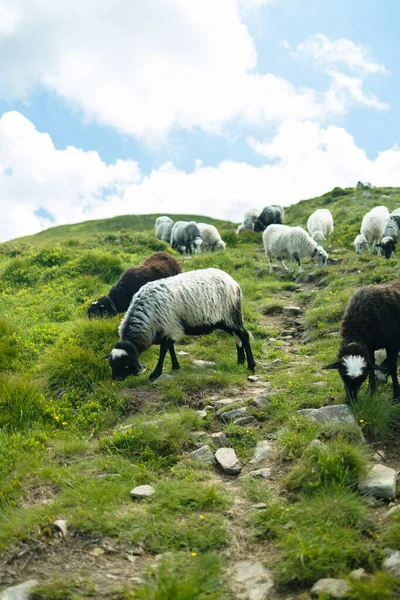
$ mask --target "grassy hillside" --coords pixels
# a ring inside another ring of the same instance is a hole
[[[400,409],[391,403],[391,385],[381,385],[373,398],[364,390],[352,408],[367,441],[363,444],[356,429],[308,423],[295,410],[344,402],[343,389],[337,373],[320,370],[335,358],[338,346],[337,329],[351,291],[365,283],[386,281],[398,277],[398,260],[355,255],[351,245],[366,210],[383,203],[391,210],[400,205],[400,189],[337,190],[287,208],[286,223],[305,225],[309,214],[318,207],[329,207],[336,223],[329,265],[321,270],[308,263],[302,276],[268,272],[259,234],[248,232],[236,237],[234,223],[217,222],[228,251],[180,259],[184,271],[212,266],[228,271],[243,286],[245,323],[252,334],[259,381],[248,382],[246,367],[237,365],[234,341],[221,331],[202,338],[185,338],[177,347],[182,368],[169,379],[150,385],[147,376],[157,362],[157,346],[142,355],[149,368],[147,374],[121,383],[111,381],[109,364],[103,358],[116,342],[119,318],[89,321],[85,315],[90,302],[105,293],[126,267],[137,264],[153,251],[169,249],[153,235],[154,215],[130,216],[54,228],[0,246],[0,588],[34,577],[41,583],[33,598],[89,598],[176,600],[236,599],[241,590],[235,574],[238,560],[259,561],[274,575],[273,599],[308,599],[311,586],[321,577],[347,577],[352,570],[363,566],[371,577],[351,584],[351,599],[393,599],[399,591],[398,582],[380,570],[385,547],[400,550],[399,515],[383,519],[387,509],[383,503],[366,501],[357,491],[357,482],[367,471],[377,447],[386,451],[386,465],[400,470],[398,424]],[[211,433],[223,431],[243,466],[242,475],[266,466],[271,470],[267,479],[232,477],[189,456],[203,442],[214,448]],[[244,407],[255,420],[244,425],[225,424],[214,403],[223,398],[234,400],[229,408]],[[156,491],[150,499],[131,502],[129,490],[141,484],[152,484]],[[270,440],[271,455],[257,465],[249,464],[259,440]],[[56,518],[68,521],[68,532],[65,539],[54,524]],[[281,308],[290,304],[301,308],[301,316],[286,315]],[[327,446],[307,448],[316,437]],[[192,362],[198,360],[209,361],[204,367]],[[163,372],[171,373],[168,358]],[[205,408],[206,417],[196,411]],[[196,220],[215,220],[192,216]]]

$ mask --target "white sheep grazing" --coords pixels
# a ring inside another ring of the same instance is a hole
[[[254,223],[259,216],[262,210],[258,209],[250,209],[245,212],[242,222],[238,227],[236,233],[240,234],[241,231],[246,230],[253,230],[254,226]]]
[[[309,232],[312,237],[318,244],[322,245],[323,241],[328,240],[328,248],[331,248],[330,236],[334,229],[333,224],[333,218],[331,212],[327,209],[317,209],[309,218],[307,222],[307,228]]]
[[[286,266],[283,262],[283,258],[287,257],[290,258],[290,263],[289,272],[293,271],[293,261],[295,260],[299,267],[299,272],[303,271],[300,262],[300,258],[309,257],[317,261],[318,266],[325,266],[327,263],[328,256],[325,250],[313,240],[303,228],[299,227],[293,227],[277,224],[269,226],[264,232],[262,238],[265,252],[269,262],[269,272],[273,273],[272,258],[275,257],[279,260],[283,270],[287,270]]]
[[[361,226],[360,233],[355,239],[353,243],[357,254],[361,254],[363,250],[369,248],[370,254],[372,254],[376,245],[381,238],[384,225],[389,216],[389,210],[384,206],[377,206],[364,215]],[[379,246],[377,248],[377,254],[381,256],[381,250]]]
[[[200,251],[202,243],[202,238],[196,222],[192,221],[178,221],[174,223],[171,232],[171,237],[170,242],[173,249],[183,253],[192,254],[192,249],[197,255]]]
[[[203,223],[197,223],[203,242],[202,247],[203,251],[208,251],[206,250],[214,251],[219,249],[226,250],[226,246],[225,242],[221,238],[221,236],[218,230],[214,225]]]
[[[242,311],[242,294],[240,286],[230,275],[218,269],[209,268],[187,272],[169,278],[148,283],[136,293],[124,318],[119,327],[120,341],[116,343],[107,358],[112,369],[112,379],[124,380],[128,375],[140,375],[145,369],[139,360],[140,354],[156,343],[160,345],[160,353],[157,365],[150,377],[152,381],[161,375],[166,352],[170,353],[173,369],[179,369],[179,363],[175,354],[174,343],[180,340],[185,335],[206,335],[217,329],[224,331],[234,336],[237,348],[237,362],[242,365],[247,358],[248,369],[254,371],[255,363],[250,344],[249,334],[244,327]]]
[[[174,224],[173,220],[167,216],[161,216],[156,219],[155,226],[155,234],[158,239],[165,242],[170,243],[171,234],[172,228]]]

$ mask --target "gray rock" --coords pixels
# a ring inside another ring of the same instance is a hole
[[[396,497],[396,492],[397,474],[395,470],[380,464],[375,464],[374,466],[363,480],[359,482],[359,489],[361,493],[370,495],[376,498],[390,499]]]
[[[153,385],[161,383],[163,381],[173,379],[173,376],[169,374],[165,373],[163,374],[161,374],[157,379],[152,382],[153,384]]]
[[[255,504],[251,506],[250,505],[250,509],[261,510],[261,509],[265,509],[267,508],[267,504],[263,502],[259,502]]]
[[[395,551],[388,556],[382,563],[382,570],[389,573],[395,577],[400,578],[400,551]]]
[[[258,478],[269,479],[272,471],[270,468],[261,468],[263,469],[253,470],[242,476],[239,478],[242,479],[251,477]]]
[[[222,421],[227,423],[232,421],[238,418],[246,416],[246,412],[247,412],[245,407],[241,408],[235,409],[229,411],[223,412],[219,415]]]
[[[274,586],[272,573],[266,569],[261,563],[245,560],[234,563],[234,567],[233,580],[239,588],[239,594],[235,595],[235,597],[241,600],[266,600],[270,597],[270,593]]]
[[[271,453],[273,449],[269,441],[265,440],[262,440],[257,443],[252,459],[250,460],[250,464],[256,464],[266,459],[271,456]]]
[[[239,462],[233,448],[224,448],[219,448],[216,452],[215,457],[218,463],[225,473],[232,475],[236,475],[241,472],[242,467]]]
[[[311,590],[311,595],[318,596],[324,594],[330,598],[339,599],[347,597],[349,593],[351,588],[349,583],[347,580],[343,579],[323,578],[325,579],[321,579],[315,583]]]
[[[189,356],[189,352],[188,352],[181,350],[176,353],[179,356]]]
[[[218,448],[228,447],[229,442],[224,432],[219,432],[211,434],[211,438],[215,446]]]
[[[296,413],[314,421],[317,421],[321,423],[335,423],[339,425],[350,425],[359,426],[350,408],[347,404],[337,404],[339,405],[325,406],[319,409],[310,408],[306,409],[297,410]]]
[[[385,453],[383,450],[380,450],[376,451],[373,457],[374,462],[379,463],[385,462]]]
[[[214,464],[215,462],[214,456],[209,446],[208,445],[204,445],[189,454],[190,458],[198,461],[205,464]]]
[[[302,309],[300,307],[294,306],[284,306],[282,310],[283,314],[297,316],[302,313]]]
[[[152,486],[148,485],[142,485],[134,488],[130,491],[130,495],[132,499],[134,499],[147,498],[151,496],[155,493],[155,489]]]
[[[247,380],[251,383],[255,383],[259,381],[259,377],[254,375],[251,375],[247,377]]]
[[[18,585],[7,588],[0,593],[0,600],[30,600],[32,595],[31,593],[34,588],[39,586],[39,582],[35,579],[31,579],[24,582]]]
[[[326,449],[328,447],[322,441],[318,439],[315,439],[311,441],[307,447],[307,450],[314,448]]]
[[[62,535],[62,537],[66,538],[68,534],[68,524],[66,520],[62,519],[58,519],[54,521],[53,526],[55,530],[57,533]]]
[[[217,409],[223,408],[232,404],[236,401],[235,399],[227,398],[218,400],[214,403],[214,407]]]
[[[280,359],[276,359],[267,365],[266,366],[267,370],[268,369],[274,368],[278,366],[282,363],[282,360]]]
[[[264,392],[264,393],[260,394],[255,398],[253,398],[250,402],[250,404],[261,410],[265,410],[270,403],[270,398],[269,394]]]
[[[366,569],[360,568],[349,573],[349,578],[355,581],[360,581],[368,578],[368,576],[365,570]]]
[[[202,419],[208,418],[207,417],[207,412],[204,410],[197,410],[196,412],[198,416]]]
[[[389,517],[392,515],[400,512],[400,505],[396,505],[392,507],[391,507],[389,511],[385,514],[385,518]]]
[[[209,404],[205,406],[204,409],[205,410],[207,411],[214,410],[214,406],[213,406]]]
[[[215,368],[216,365],[215,362],[211,361],[203,360],[199,359],[195,359],[192,361],[195,366],[203,368]]]
[[[242,426],[255,423],[256,421],[255,417],[251,416],[247,416],[245,417],[241,417],[233,421],[234,425],[241,426]]]

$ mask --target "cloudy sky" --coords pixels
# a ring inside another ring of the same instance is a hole
[[[239,220],[245,209],[278,202],[285,205],[326,192],[336,186],[353,186],[360,178],[376,185],[400,185],[400,132],[398,36],[399,0],[150,0],[0,0],[0,242],[54,225],[130,213],[188,212]]]

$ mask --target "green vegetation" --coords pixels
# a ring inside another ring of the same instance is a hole
[[[318,207],[329,207],[336,221],[330,265],[322,270],[307,264],[300,278],[277,270],[269,275],[259,235],[248,231],[236,237],[235,224],[191,215],[194,219],[217,223],[229,250],[180,259],[184,271],[213,266],[227,271],[242,285],[245,323],[254,338],[252,342],[260,382],[248,384],[246,366],[237,366],[234,340],[221,331],[205,337],[187,337],[179,344],[181,369],[170,379],[150,385],[147,375],[113,383],[105,356],[115,344],[120,317],[88,321],[86,311],[91,301],[106,292],[126,267],[137,264],[155,250],[173,251],[153,236],[154,215],[130,216],[52,228],[39,234],[0,245],[0,482],[0,553],[6,571],[18,568],[28,580],[34,561],[45,573],[48,557],[67,547],[71,557],[77,540],[115,545],[113,555],[129,565],[126,555],[139,546],[140,582],[98,580],[92,566],[103,559],[89,556],[67,566],[70,578],[42,580],[33,598],[96,598],[168,600],[214,600],[231,597],[231,578],[226,576],[238,554],[244,560],[262,556],[286,594],[292,595],[323,577],[347,576],[353,568],[364,567],[372,577],[351,584],[350,599],[392,598],[399,593],[396,580],[379,571],[385,546],[400,550],[400,516],[385,519],[358,494],[357,483],[370,466],[373,449],[361,441],[359,428],[309,422],[295,410],[343,402],[345,396],[338,374],[321,368],[336,358],[338,346],[337,331],[344,308],[352,291],[362,284],[398,278],[397,260],[355,254],[351,246],[365,211],[382,202],[392,209],[400,205],[399,189],[335,190],[319,198],[303,201],[287,209],[287,223],[305,226],[309,214]],[[223,430],[246,472],[257,467],[248,464],[258,440],[270,439],[275,448],[270,479],[233,479],[224,475],[215,467],[190,460],[189,454],[201,443],[212,445],[211,433]],[[400,408],[391,400],[391,385],[380,384],[374,397],[364,387],[352,408],[368,443],[396,443]],[[225,410],[247,405],[247,415],[256,419],[244,425],[224,424],[213,409],[203,419],[196,411],[224,397],[236,401]],[[68,520],[69,544],[55,544],[54,519]],[[156,493],[147,499],[131,501],[129,493],[133,486],[152,484]],[[36,548],[37,543],[44,550],[34,559],[6,562],[22,549]],[[302,306],[301,322],[282,314],[283,305]],[[158,347],[152,347],[142,357],[150,372],[157,361]],[[192,359],[212,361],[216,366],[197,367]],[[266,503],[265,509],[250,509],[252,503]],[[325,445],[308,445],[317,438]],[[170,373],[169,357],[163,371]],[[310,282],[310,271],[318,273]]]

